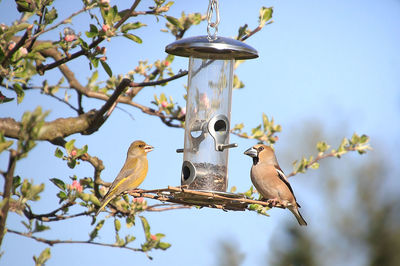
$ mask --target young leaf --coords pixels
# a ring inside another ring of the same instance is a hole
[[[66,187],[65,183],[61,180],[56,178],[53,178],[49,180],[55,185],[62,190],[65,190],[66,188]]]
[[[74,147],[75,139],[73,139],[69,141],[65,144],[65,148],[69,154],[70,154],[72,150]]]
[[[135,35],[127,33],[124,33],[123,36],[140,44],[142,43],[142,39],[139,37]]]
[[[24,97],[24,91],[20,84],[16,83],[15,83],[13,87],[15,92],[16,92],[17,96],[17,102],[18,104],[21,103]]]
[[[47,249],[43,250],[39,256],[40,257],[33,256],[33,260],[35,261],[35,265],[37,266],[42,265],[46,264],[45,263],[51,256],[50,248],[45,248]]]
[[[121,28],[121,32],[126,33],[130,30],[138,29],[139,28],[143,26],[147,26],[147,25],[140,22],[136,22],[134,23],[128,23],[124,24]]]
[[[146,218],[142,216],[139,216],[141,220],[144,232],[145,232],[146,239],[149,240],[151,239],[150,226]]]
[[[102,61],[100,61],[104,69],[111,79],[112,75],[112,71],[108,64],[106,62]]]
[[[63,156],[63,152],[58,148],[56,148],[55,152],[55,156],[58,158],[62,158]]]
[[[166,16],[166,18],[168,21],[170,23],[176,27],[182,30],[183,30],[183,26],[182,25],[177,18],[170,16]]]

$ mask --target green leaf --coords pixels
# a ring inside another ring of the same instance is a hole
[[[80,149],[78,149],[76,154],[75,157],[76,158],[78,158],[84,154],[87,153],[88,149],[88,146],[86,145],[84,145],[84,147]]]
[[[91,32],[86,31],[85,34],[88,38],[93,38],[97,36],[98,34],[99,33]]]
[[[144,26],[148,26],[147,25],[140,22],[137,22],[133,23],[127,23],[121,26],[121,32],[126,33],[130,30],[138,29],[139,28]]]
[[[163,242],[159,242],[157,246],[157,248],[164,250],[169,249],[167,248],[171,247],[171,244],[169,243]]]
[[[81,198],[84,202],[88,202],[90,199],[90,195],[92,194],[84,193],[80,192],[82,193],[78,193],[79,195],[78,194],[79,198]]]
[[[100,61],[104,69],[111,79],[112,75],[112,71],[108,64],[106,62],[102,61]]]
[[[55,46],[50,42],[43,42],[41,43],[40,43],[34,46],[34,49],[33,47],[32,52],[37,52],[47,49],[52,48]]]
[[[98,72],[96,69],[96,72],[95,70],[89,80],[89,84],[87,85],[92,85],[98,78]]]
[[[90,237],[89,241],[93,241],[97,236],[98,235],[98,231],[101,229],[104,224],[105,220],[104,219],[99,222],[97,224],[93,231],[89,234],[89,238]]]
[[[139,216],[141,220],[144,232],[145,232],[146,239],[149,240],[151,239],[150,226],[146,218],[142,216]]]
[[[124,33],[123,36],[140,44],[142,43],[142,39],[139,37],[135,35],[127,33]]]
[[[73,139],[69,141],[65,144],[65,148],[70,155],[71,152],[74,148],[75,139]]]
[[[20,23],[22,24],[17,24],[10,27],[6,30],[3,36],[4,40],[8,41],[8,40],[18,32],[24,30],[30,26],[32,25],[28,23]]]
[[[316,146],[318,151],[322,153],[326,151],[328,149],[329,149],[330,146],[325,142],[323,141],[319,141],[321,142],[318,142]]]
[[[11,141],[4,141],[0,142],[0,153],[9,148],[13,143],[13,141],[9,140]],[[1,131],[0,133],[1,135]]]
[[[69,166],[72,170],[76,165],[76,159],[71,159],[67,162],[68,168]]]
[[[24,91],[21,85],[17,83],[16,82],[13,86],[15,93],[16,91],[17,97],[17,102],[18,104],[21,103],[24,97]]]
[[[94,204],[97,206],[100,206],[101,204],[99,200],[94,194],[90,194],[89,200]]]
[[[273,7],[268,7],[270,8],[264,7],[263,6],[260,10],[259,15],[259,24],[262,28],[265,24],[265,23],[269,21],[272,17],[273,11]]]
[[[96,33],[97,34],[98,33],[98,29],[94,24],[90,24],[90,32],[92,33]]]
[[[170,23],[176,27],[182,30],[184,29],[182,25],[177,18],[170,16],[166,16],[166,18],[168,21]]]
[[[100,62],[99,58],[95,57],[91,58],[90,59],[90,60],[94,67],[97,68],[98,66],[99,60]]]
[[[270,124],[269,120],[266,114],[264,113],[262,114],[263,126],[265,132],[268,128],[268,127]]]
[[[55,185],[62,190],[65,190],[66,188],[66,187],[65,183],[61,180],[56,178],[53,178],[49,180]]]
[[[33,230],[34,234],[36,232],[42,232],[46,230],[48,230],[51,228],[48,226],[43,225],[42,221],[40,224],[36,219],[35,223],[35,226]]]
[[[172,1],[170,1],[164,5],[164,7],[169,8],[175,3]]]
[[[68,198],[67,194],[63,191],[58,191],[60,192],[56,194],[59,199],[60,199],[59,203],[60,203]]]
[[[320,163],[316,162],[309,166],[311,169],[318,169],[319,168],[319,164]]]
[[[120,230],[121,226],[121,224],[119,220],[117,219],[115,219],[114,222],[115,231],[118,232]]]
[[[45,18],[45,24],[51,24],[58,16],[57,11],[54,7],[49,11],[47,11],[44,18]]]
[[[28,200],[35,201],[39,200],[40,198],[39,194],[44,190],[44,184],[36,185],[34,185],[27,180],[25,179],[20,187],[20,191],[22,196]]]
[[[134,241],[134,240],[137,238],[131,235],[126,235],[125,238],[125,243],[127,244]]]
[[[368,142],[369,142],[369,137],[367,135],[363,134],[360,138],[359,142],[360,144],[364,144]]]
[[[40,257],[33,256],[33,260],[35,261],[35,266],[37,266],[44,265],[45,263],[51,256],[50,248],[45,248],[47,249],[43,250],[39,256]]]
[[[55,153],[54,155],[58,158],[62,158],[64,154],[63,153],[59,148],[56,148]]]

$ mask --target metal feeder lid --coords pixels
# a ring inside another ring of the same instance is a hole
[[[252,47],[240,41],[231,38],[221,37],[218,36],[216,40],[208,40],[207,36],[196,36],[179,40],[172,43],[166,46],[165,50],[167,53],[179,56],[188,57],[192,56],[197,58],[218,59],[226,60],[233,59],[240,60],[258,58],[258,52]]]

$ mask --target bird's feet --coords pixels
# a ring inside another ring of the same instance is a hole
[[[280,201],[276,198],[272,199],[268,199],[267,202],[268,203],[270,208],[274,207],[279,204],[280,204]]]

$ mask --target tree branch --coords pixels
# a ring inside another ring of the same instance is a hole
[[[15,168],[18,157],[18,152],[15,150],[11,149],[10,152],[8,170],[7,168],[7,173],[4,175],[5,181],[3,192],[3,200],[4,204],[1,210],[0,215],[0,246],[1,246],[3,238],[6,232],[6,222],[10,205],[10,200],[13,181]]]
[[[60,118],[55,120],[51,122],[45,122],[41,128],[36,139],[34,140],[45,140],[57,145],[63,146],[61,143],[64,138],[73,134],[85,132],[87,130],[91,127],[92,121],[96,114],[95,109],[77,117],[64,118]],[[0,118],[0,132],[4,132],[4,136],[16,139],[19,139],[21,136],[21,128],[22,126],[20,122],[18,122],[11,118]]]
[[[123,79],[106,102],[101,108],[99,111],[97,111],[92,124],[90,128],[84,133],[87,134],[91,134],[99,129],[104,123],[111,114],[114,105],[115,108],[115,104],[120,96],[128,85],[132,82],[128,79]],[[104,114],[107,112],[106,116]]]

